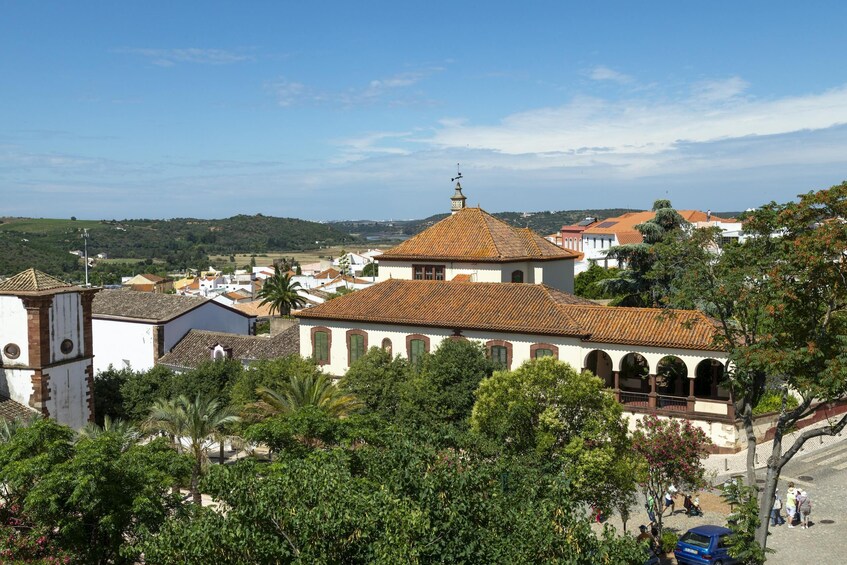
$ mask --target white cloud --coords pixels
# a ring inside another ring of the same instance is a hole
[[[170,67],[180,63],[189,63],[213,65],[222,65],[235,63],[252,59],[251,55],[218,49],[185,48],[167,49],[143,48],[125,48],[117,50],[119,52],[140,55],[149,59],[152,64],[164,67]]]
[[[692,90],[695,97],[706,101],[722,101],[734,98],[746,91],[750,84],[739,77],[735,76],[727,79],[704,81],[695,84]]]
[[[608,67],[600,65],[592,69],[588,74],[589,78],[596,81],[611,81],[623,84],[632,82],[632,77],[623,73],[614,70]]]

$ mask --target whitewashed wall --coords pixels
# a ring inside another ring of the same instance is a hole
[[[84,323],[80,295],[76,293],[55,294],[49,314],[50,332],[50,362],[53,363],[74,358],[82,354],[84,347],[83,339],[84,331]],[[66,339],[70,339],[73,343],[73,349],[67,354],[61,352],[60,345]]]
[[[241,314],[212,303],[206,303],[201,306],[165,324],[165,336],[163,353],[167,352],[179,342],[190,329],[205,330],[245,335],[249,334],[251,319]]]
[[[29,406],[29,401],[33,391],[32,378],[34,371],[30,369],[17,369],[6,367],[0,370],[2,377],[0,380],[0,393],[25,406]]]
[[[0,299],[0,352],[4,366],[15,365],[29,365],[29,354],[27,320],[27,315],[21,299],[15,296],[2,295]],[[18,345],[20,352],[18,359],[9,359],[3,350],[9,342]]]
[[[125,368],[125,359],[132,369],[138,371],[147,370],[153,366],[153,347],[152,324],[116,320],[94,319],[93,326],[94,370],[96,374],[106,370],[111,363],[116,369]]]
[[[81,360],[46,369],[45,373],[49,375],[50,399],[45,403],[51,417],[61,423],[69,426],[74,429],[82,428],[88,421],[89,411],[86,394],[88,388],[85,370],[88,362]]]

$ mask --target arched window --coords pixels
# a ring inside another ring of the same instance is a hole
[[[367,350],[367,333],[361,330],[354,330],[356,329],[346,331],[348,352],[348,366],[363,356]]]
[[[406,336],[407,354],[410,364],[414,365],[418,365],[425,354],[429,352],[430,341],[429,337],[419,334],[414,334]]]
[[[510,368],[512,357],[512,343],[502,340],[491,340],[486,343],[486,348],[490,359],[504,368],[508,370]]]
[[[311,329],[313,356],[316,362],[320,365],[329,364],[331,359],[330,355],[331,349],[331,330],[324,327],[316,327]]]
[[[381,345],[382,349],[388,353],[390,356],[392,353],[392,343],[390,339],[385,337],[382,341]]]
[[[511,277],[511,282],[514,283],[523,283],[524,281],[524,274],[522,270],[516,270],[512,272]]]
[[[553,357],[558,360],[558,347],[554,345],[545,343],[539,343],[531,345],[530,349],[530,358],[537,359],[544,357]]]

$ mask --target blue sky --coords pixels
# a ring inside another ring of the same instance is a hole
[[[414,218],[448,210],[457,161],[461,163],[468,203],[493,211],[623,207],[648,208],[655,198],[669,197],[678,208],[739,210],[847,180],[847,67],[843,42],[847,3],[841,2],[369,2],[0,2],[0,216],[115,218],[227,217],[239,213],[299,217],[312,220]]]

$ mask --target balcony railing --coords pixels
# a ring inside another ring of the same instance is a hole
[[[696,419],[716,420],[730,422],[734,420],[734,411],[731,401],[723,399],[697,397],[691,401],[688,397],[668,395],[661,395],[621,390],[613,390],[616,397],[626,410],[633,412],[659,414],[669,416],[676,415]]]

